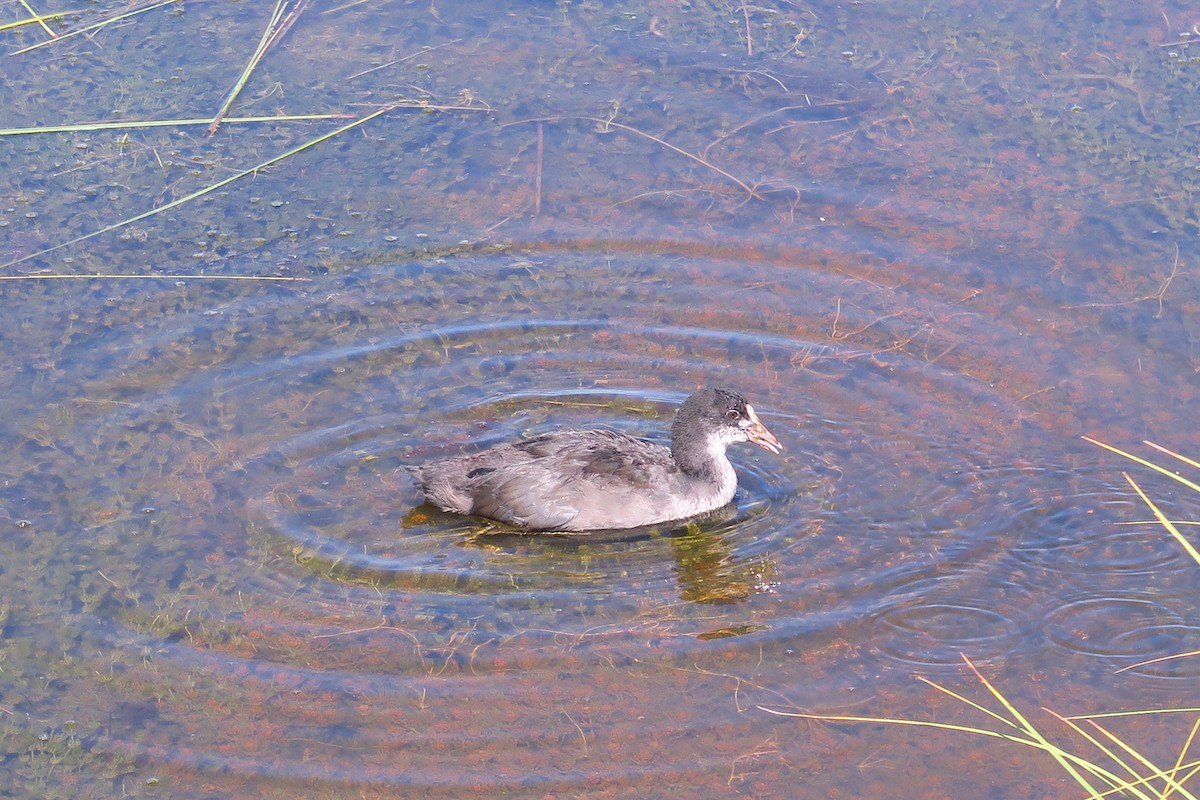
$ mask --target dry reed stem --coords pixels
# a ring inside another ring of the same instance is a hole
[[[808,109],[833,105],[846,105],[850,101],[835,101],[830,103],[823,103],[815,106],[810,102],[803,104],[783,106],[748,120],[720,135],[708,144],[700,154],[703,158],[707,158],[710,150],[724,141],[746,129],[775,115],[795,110]],[[829,122],[842,121],[850,118],[848,116],[821,120],[808,120],[801,122],[791,122],[768,131],[763,135],[770,135],[790,127],[803,124],[818,124]]]
[[[747,55],[749,56],[753,56],[753,49],[749,10],[748,6],[743,4],[739,9],[743,12],[745,31]]]
[[[277,0],[275,8],[255,51],[209,125],[207,132],[210,137],[215,134],[253,72],[271,47],[281,39],[297,20],[305,7],[306,0],[298,0],[295,6],[284,16],[287,0]]]
[[[552,116],[526,119],[504,124],[500,128],[529,123],[553,123],[574,120],[594,123],[601,128],[615,128],[646,139],[698,163],[734,183],[746,193],[748,200],[765,200],[759,190],[764,184],[752,185],[718,166],[702,156],[682,148],[662,138],[632,126],[616,122],[613,117],[601,118],[586,116]],[[510,217],[492,227],[497,227],[510,219]],[[799,191],[794,187],[785,187],[791,191]]]
[[[730,180],[746,192],[749,198],[763,200],[762,196],[752,187],[744,181],[717,166],[703,157],[675,145],[659,137],[631,126],[616,122],[611,119],[603,119],[591,117],[581,117],[581,119],[595,123],[605,127],[613,127],[647,139],[688,158],[717,173]]]

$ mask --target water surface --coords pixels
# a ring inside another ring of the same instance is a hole
[[[347,123],[226,124],[210,139],[201,127],[5,136],[0,218],[5,307],[0,548],[0,742],[16,796],[320,796],[879,797],[897,793],[1030,796],[1068,791],[1048,758],[959,736],[811,725],[757,708],[958,719],[964,709],[912,679],[918,673],[975,692],[964,654],[1022,706],[1074,713],[1192,703],[1200,662],[1188,658],[1114,671],[1200,644],[1196,566],[1149,518],[1120,474],[1131,467],[1080,439],[1085,433],[1130,449],[1147,437],[1195,455],[1195,136],[1189,12],[1075,4],[1003,13],[960,6],[650,4],[646,9],[395,5],[308,8],[247,84],[237,115],[366,111],[405,97],[428,108],[400,108],[186,204],[134,219]],[[424,506],[401,466],[563,426],[602,426],[665,442],[674,406],[702,385],[733,385],[748,396],[786,451],[731,450],[742,483],[733,508],[713,521],[592,537],[522,537]],[[9,57],[0,90],[7,126],[212,115],[261,35],[267,10],[203,3],[149,12],[99,33]],[[1190,725],[1150,717],[1122,728],[1132,739],[1173,753]],[[1196,502],[1163,478],[1137,474],[1171,517],[1196,519]],[[20,28],[10,50],[41,39],[36,28]]]

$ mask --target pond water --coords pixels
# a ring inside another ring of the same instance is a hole
[[[3,31],[0,238],[4,309],[0,506],[0,763],[13,797],[932,797],[1059,796],[1079,790],[1046,754],[961,733],[806,721],[762,709],[980,723],[988,720],[916,679],[922,675],[985,702],[964,655],[1021,708],[1075,714],[1198,704],[1200,657],[1143,662],[1200,648],[1199,570],[1121,477],[1130,470],[1171,519],[1200,518],[1197,495],[1083,440],[1084,434],[1162,461],[1143,438],[1194,456],[1200,298],[1195,272],[1200,17],[1184,4],[1060,3],[1015,10],[951,3],[735,4],[655,1],[636,7],[602,3],[305,5],[260,63],[214,137],[204,132],[270,21],[265,4],[174,3],[23,53],[48,35],[34,24]],[[562,427],[605,427],[666,443],[674,407],[706,384],[740,389],[786,448],[777,456],[747,445],[730,449],[741,480],[734,506],[716,520],[591,536],[524,536],[426,506],[402,466]],[[1180,714],[1115,721],[1122,735],[1172,764],[1194,718]],[[103,5],[49,24],[61,33],[119,13]],[[340,113],[325,121],[238,122],[238,117]],[[99,121],[110,127],[36,134],[12,129]],[[113,129],[113,121],[177,120],[154,129]]]

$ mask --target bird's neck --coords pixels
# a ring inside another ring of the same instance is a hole
[[[672,447],[672,454],[676,464],[682,472],[691,477],[723,485],[731,483],[736,485],[736,474],[726,454],[726,444],[716,437],[690,436],[673,436]]]

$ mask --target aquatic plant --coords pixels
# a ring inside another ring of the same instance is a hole
[[[1200,754],[1192,748],[1200,731],[1200,707],[1180,707],[1066,716],[1045,707],[1041,709],[1078,738],[1062,744],[1063,739],[1035,724],[1015,703],[981,673],[977,666],[964,654],[964,663],[1000,707],[996,710],[924,677],[916,676],[919,681],[985,714],[999,725],[993,728],[925,720],[864,716],[805,713],[758,706],[762,711],[779,716],[834,722],[878,723],[967,733],[1019,744],[1039,750],[1051,756],[1067,774],[1095,800],[1116,796],[1150,799],[1172,797],[1197,798],[1186,786],[1200,771]],[[1177,749],[1173,763],[1166,766],[1156,762],[1145,752],[1098,721],[1123,717],[1145,717],[1178,713],[1197,714],[1195,721]],[[1170,520],[1130,475],[1122,474],[1156,518],[1200,567],[1200,551],[1179,531],[1180,526],[1199,523]],[[1200,485],[1166,467],[1091,438],[1082,437],[1089,442],[1156,471],[1200,494]],[[1200,463],[1147,440],[1146,445],[1193,468],[1200,469]],[[1159,658],[1126,667],[1119,671],[1172,659],[1200,655],[1198,650]]]

